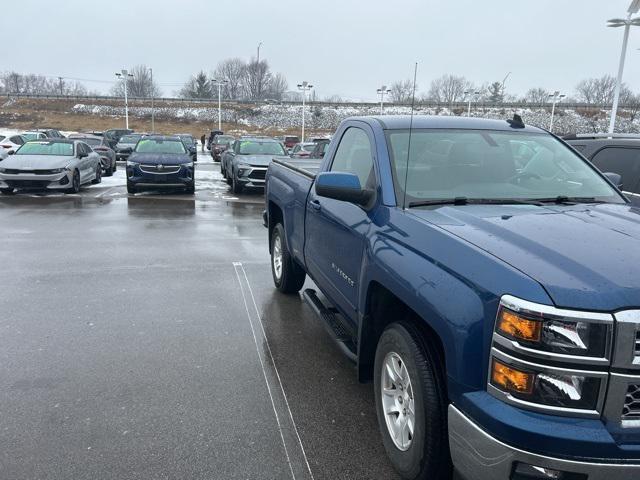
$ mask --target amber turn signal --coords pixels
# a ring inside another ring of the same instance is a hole
[[[536,375],[520,371],[499,361],[494,358],[492,364],[492,375],[491,373],[492,382],[495,386],[499,387],[505,391],[510,391],[525,394],[531,394],[533,391],[535,376]]]
[[[497,324],[497,331],[509,337],[526,341],[539,342],[541,338],[542,326],[542,322],[525,318],[509,310],[502,308],[499,314]]]

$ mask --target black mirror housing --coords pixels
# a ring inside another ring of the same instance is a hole
[[[621,175],[613,172],[604,172],[604,176],[619,189],[622,190],[623,186],[622,179]]]
[[[363,189],[357,176],[351,173],[335,172],[325,172],[318,175],[315,184],[315,191],[318,196],[324,197],[356,204],[362,206],[369,205],[374,196],[374,191],[367,189]]]

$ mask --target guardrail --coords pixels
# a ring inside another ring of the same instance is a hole
[[[14,99],[39,99],[85,101],[104,101],[119,102],[123,101],[123,97],[87,95],[51,95],[29,94],[12,94],[2,93],[0,98]],[[522,102],[494,103],[483,102],[472,102],[472,108],[494,108],[517,109],[529,108],[536,109],[552,107],[551,103],[545,104],[537,104]],[[152,100],[157,104],[175,103],[192,104],[210,104],[217,108],[217,99],[186,98],[176,97],[159,97]],[[301,101],[277,101],[235,100],[227,100],[222,102],[225,105],[250,105],[257,106],[268,105],[299,106]],[[336,102],[308,101],[306,105],[313,106],[338,107],[379,107],[379,102]],[[462,109],[468,108],[468,102],[463,101],[450,104],[434,102],[417,102],[416,106],[422,108],[439,108]],[[579,103],[563,103],[557,103],[556,108],[569,109],[610,109],[611,105]],[[151,103],[152,99],[148,97],[129,97],[128,100],[133,103]],[[394,107],[409,107],[409,103],[385,103],[385,108]],[[631,108],[638,109],[638,105],[626,105],[622,104],[619,108],[626,109]]]

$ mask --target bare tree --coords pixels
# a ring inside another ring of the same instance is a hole
[[[282,100],[283,95],[288,89],[288,83],[285,76],[282,73],[278,73],[271,76],[270,80],[267,86],[267,94],[270,98],[278,100]]]
[[[184,98],[203,99],[208,99],[213,97],[213,86],[211,82],[204,71],[201,71],[190,78],[180,92],[180,96]]]
[[[502,82],[497,81],[490,84],[487,91],[488,95],[488,101],[494,104],[498,104],[503,102],[505,93],[504,92],[504,86]]]
[[[540,87],[532,88],[527,91],[524,97],[524,102],[533,104],[541,106],[547,103],[549,99],[549,91]]]
[[[428,98],[432,101],[448,104],[451,107],[453,103],[463,100],[465,91],[474,89],[471,83],[465,77],[448,74],[432,81],[428,94]]]
[[[152,81],[150,69],[145,65],[138,65],[128,72],[134,76],[126,78],[127,84],[127,92],[130,97],[143,98],[149,98],[153,96],[157,97],[161,95],[161,92],[156,82]],[[123,81],[119,80],[114,86],[111,91],[114,96],[124,96],[124,88]]]
[[[214,73],[215,79],[227,82],[226,83],[223,88],[225,98],[236,99],[241,98],[244,89],[243,86],[243,82],[245,74],[246,64],[241,58],[231,58],[222,61],[218,64]]]
[[[609,105],[613,103],[616,85],[616,79],[608,74],[600,78],[591,78],[583,80],[576,86],[576,92],[578,100],[589,105]],[[624,82],[621,87],[620,99],[622,105],[634,95]]]
[[[390,97],[392,102],[400,104],[405,103],[410,103],[412,99],[414,86],[412,80],[408,79],[407,80],[397,81],[393,83],[390,87],[391,92]]]
[[[267,60],[256,61],[258,60],[252,60],[246,67],[244,73],[244,84],[246,97],[251,100],[258,100],[263,98],[266,92],[271,79],[271,75],[269,66]]]

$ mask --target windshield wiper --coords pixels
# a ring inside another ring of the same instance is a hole
[[[560,196],[545,198],[537,198],[531,200],[543,203],[570,204],[587,203],[607,203],[606,201],[598,200],[594,197],[572,197],[561,195]]]
[[[474,204],[479,205],[483,204],[490,205],[531,205],[540,206],[543,204],[536,199],[495,198],[478,198],[456,197],[455,198],[433,199],[411,202],[409,208],[438,205],[463,205]]]

